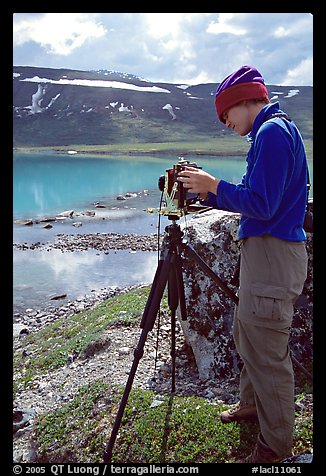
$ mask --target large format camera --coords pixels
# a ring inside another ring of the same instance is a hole
[[[166,174],[161,176],[158,181],[158,187],[163,193],[163,205],[160,209],[159,213],[163,214],[172,218],[172,219],[176,219],[189,213],[192,213],[207,210],[208,207],[199,204],[199,198],[198,194],[190,193],[187,188],[184,187],[182,182],[177,181],[178,173],[188,167],[201,168],[196,164],[183,159],[183,157],[179,157],[179,162],[171,168],[166,170]]]

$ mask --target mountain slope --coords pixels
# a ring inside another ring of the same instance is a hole
[[[149,82],[134,75],[109,71],[83,71],[15,66],[13,70],[13,142],[15,147],[30,146],[48,146],[78,144],[114,144],[202,140],[234,134],[226,129],[218,120],[215,112],[214,97],[217,84],[203,84],[192,86]],[[305,139],[312,138],[312,87],[295,87],[267,86],[271,100],[280,100],[281,107],[297,122]]]

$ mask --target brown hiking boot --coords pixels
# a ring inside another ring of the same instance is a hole
[[[258,435],[257,442],[251,454],[244,458],[240,460],[236,461],[236,463],[277,463],[281,462],[284,458],[276,454],[266,443],[262,441],[261,435]]]
[[[257,420],[257,411],[255,405],[251,405],[244,402],[238,402],[235,406],[228,410],[224,411],[220,414],[220,418],[223,423],[229,423],[234,421],[249,420]]]

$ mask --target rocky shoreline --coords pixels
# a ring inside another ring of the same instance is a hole
[[[39,242],[29,243],[14,243],[14,247],[20,250],[27,250],[42,249],[44,250],[59,249],[63,252],[76,251],[83,251],[93,249],[101,251],[114,250],[124,250],[128,249],[134,251],[157,251],[158,247],[158,239],[156,234],[148,235],[129,234],[109,233],[74,234],[65,234],[61,233],[56,235],[56,240],[53,242],[43,243]]]
[[[52,323],[58,319],[61,318],[69,319],[72,315],[92,308],[99,304],[105,300],[122,293],[127,292],[140,286],[141,285],[131,286],[125,288],[121,288],[114,286],[94,291],[90,294],[84,296],[75,300],[69,300],[64,305],[52,306],[36,309],[28,308],[23,312],[18,312],[14,314],[13,334],[14,338],[21,338],[30,333],[39,330],[44,326]]]

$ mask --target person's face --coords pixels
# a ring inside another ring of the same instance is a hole
[[[252,121],[249,108],[248,107],[248,102],[244,101],[230,108],[223,113],[223,117],[228,128],[232,129],[236,132],[241,136],[245,136],[251,131],[252,125]]]

